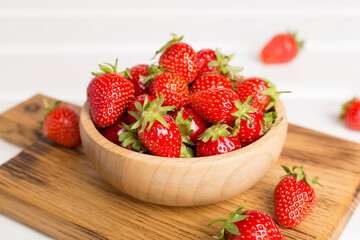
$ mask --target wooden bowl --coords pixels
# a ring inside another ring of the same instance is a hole
[[[278,117],[284,119],[280,124],[272,128],[262,137],[257,141],[241,149],[225,154],[207,157],[185,158],[168,158],[142,154],[120,147],[104,138],[95,127],[90,116],[89,105],[85,103],[81,111],[80,124],[81,137],[85,152],[97,171],[110,183],[121,191],[131,196],[145,201],[163,205],[178,206],[193,206],[213,203],[227,199],[237,195],[255,185],[269,170],[279,157],[285,141],[287,130],[287,120],[284,105],[279,101],[275,107]]]

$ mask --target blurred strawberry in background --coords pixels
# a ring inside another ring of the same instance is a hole
[[[341,113],[340,118],[340,119],[344,120],[344,125],[350,129],[360,131],[360,99],[356,98],[351,99],[353,100],[347,102],[344,104],[343,104]]]

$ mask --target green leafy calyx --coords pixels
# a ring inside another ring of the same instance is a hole
[[[358,100],[355,96],[353,99],[347,102],[342,105],[341,112],[339,116],[340,121],[341,120],[343,119],[345,114],[347,110],[350,106],[352,102]]]
[[[241,235],[239,230],[237,226],[234,223],[241,221],[250,216],[241,214],[244,212],[243,210],[245,207],[247,203],[246,201],[243,205],[234,211],[230,213],[228,219],[223,218],[212,220],[214,221],[210,222],[209,226],[213,225],[215,223],[220,222],[224,222],[224,224],[220,232],[220,235],[218,236],[212,236],[217,239],[222,239],[226,240],[226,237],[225,230],[229,232],[234,235]]]
[[[118,73],[117,70],[118,59],[116,59],[115,64],[116,65],[113,65],[109,63],[99,64],[99,66],[102,71],[103,72],[92,72],[92,75],[96,76],[101,75],[112,73]]]
[[[39,121],[40,126],[42,127],[47,116],[50,112],[54,110],[56,106],[60,105],[62,103],[59,101],[57,101],[50,105],[48,103],[46,99],[44,97],[43,102],[45,109],[43,113],[42,119],[43,120]]]
[[[132,126],[124,123],[120,126],[126,130],[126,131],[120,134],[119,137],[119,141],[121,142],[121,146],[124,147],[126,147],[131,144],[133,149],[139,152],[145,152],[148,150],[144,147],[146,146],[143,146],[138,137],[137,130],[135,129],[131,129]]]
[[[225,76],[229,77],[232,82],[236,82],[236,74],[242,71],[244,69],[241,67],[237,67],[229,65],[229,61],[234,57],[234,54],[228,55],[223,55],[218,48],[215,50],[216,60],[209,62],[208,65],[210,67],[219,67],[220,69],[220,73]]]
[[[168,111],[173,111],[175,108],[175,106],[162,106],[164,102],[164,97],[162,93],[160,98],[158,94],[156,99],[150,102],[147,97],[145,98],[144,103],[142,106],[139,102],[135,102],[135,106],[137,110],[137,112],[131,111],[129,111],[129,115],[130,114],[137,119],[137,123],[136,121],[131,127],[131,129],[137,129],[141,127],[139,131],[139,132],[143,132],[146,128],[147,131],[150,130],[154,123],[156,121],[160,122],[163,126],[169,129],[169,126],[163,117],[164,116],[166,115]]]
[[[165,52],[169,46],[170,47],[173,44],[179,42],[183,39],[183,36],[179,37],[178,38],[176,34],[172,33],[173,39],[169,41],[163,46],[158,50],[156,51],[155,56],[151,59],[154,59],[157,55],[157,54]]]
[[[231,134],[228,130],[232,128],[229,125],[225,124],[221,124],[221,122],[220,120],[217,124],[212,126],[208,128],[199,136],[199,140],[204,141],[202,142],[207,142],[211,139],[212,142],[216,141],[220,136],[223,137],[227,137],[231,136]]]
[[[297,36],[297,33],[295,32],[288,32],[288,34],[290,34],[293,38],[297,45],[299,51],[300,50],[303,48],[304,48],[305,42],[304,40],[299,40]]]
[[[319,182],[319,177],[314,177],[316,178],[311,179],[305,174],[304,167],[303,163],[301,161],[301,167],[297,166],[294,166],[291,171],[287,166],[282,165],[282,167],[285,171],[286,173],[287,174],[281,177],[282,178],[289,176],[292,176],[296,178],[296,182],[303,180],[311,187],[314,185],[312,184],[317,184],[321,186],[322,186]]]
[[[237,135],[240,129],[240,124],[242,119],[249,120],[250,124],[250,127],[252,127],[252,120],[250,116],[249,117],[249,113],[253,113],[257,111],[257,109],[248,104],[254,101],[252,99],[253,95],[250,95],[241,105],[240,101],[235,101],[235,107],[239,110],[236,112],[231,114],[236,117],[237,117],[235,121],[234,131],[233,132],[233,136]]]
[[[264,81],[265,81],[268,87],[268,88],[260,92],[262,94],[271,96],[270,97],[270,101],[268,105],[266,106],[266,110],[268,110],[272,108],[277,102],[281,93],[291,93],[291,91],[280,91],[282,92],[277,91],[276,86],[270,81],[264,78],[261,79]]]
[[[262,121],[263,125],[263,129],[264,133],[270,130],[270,128],[274,127],[281,123],[283,119],[283,118],[276,120],[277,118],[277,113],[274,111],[270,111],[272,112],[268,112],[264,113],[264,115]]]

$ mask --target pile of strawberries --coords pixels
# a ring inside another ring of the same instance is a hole
[[[117,59],[115,65],[107,63],[99,65],[102,72],[94,73],[95,77],[89,84],[87,90],[87,97],[93,121],[103,136],[118,145],[134,151],[172,158],[216,155],[233,151],[252,143],[257,140],[273,126],[279,123],[274,120],[278,117],[273,108],[280,94],[271,82],[265,79],[253,77],[245,79],[237,74],[242,68],[232,66],[228,64],[233,55],[225,56],[218,50],[204,49],[197,52],[173,33],[173,39],[166,43],[155,55],[161,54],[157,65],[137,65],[119,73],[117,69]]]

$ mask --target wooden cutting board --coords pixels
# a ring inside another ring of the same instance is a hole
[[[273,190],[283,173],[280,165],[298,165],[302,161],[311,177],[318,175],[324,188],[315,185],[318,201],[316,207],[306,220],[294,229],[280,228],[288,239],[337,239],[359,202],[360,192],[360,144],[355,143],[290,124],[287,140],[279,160],[259,184],[242,194],[229,200],[210,205],[195,207],[167,207],[151,204],[134,199],[120,192],[103,180],[85,157],[82,147],[68,149],[58,146],[41,137],[37,126],[43,112],[42,102],[43,96],[38,95],[0,115],[0,137],[25,148],[22,152],[4,164],[0,166],[0,212],[5,215],[45,233],[52,237],[62,239],[209,239],[219,231],[220,224],[209,227],[208,223],[215,218],[227,217],[230,212],[248,200],[247,208],[263,210],[274,217],[273,202]]]

